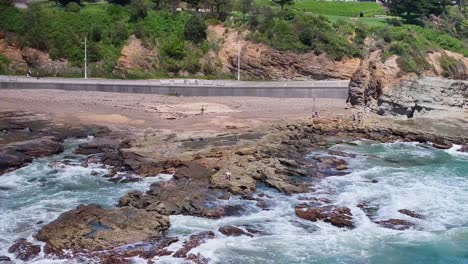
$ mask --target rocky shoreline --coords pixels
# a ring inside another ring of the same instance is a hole
[[[218,202],[234,197],[254,202],[260,210],[268,210],[268,198],[257,190],[258,184],[265,185],[285,194],[308,193],[300,204],[295,207],[297,217],[312,221],[324,221],[342,228],[354,228],[353,217],[349,208],[334,206],[327,201],[313,197],[314,183],[332,175],[346,175],[348,170],[346,158],[353,158],[353,154],[327,149],[337,143],[351,143],[355,140],[364,139],[379,142],[419,142],[431,147],[444,149],[451,148],[453,144],[464,145],[459,151],[466,151],[468,138],[441,136],[433,134],[380,127],[363,127],[348,120],[326,119],[278,125],[264,130],[211,135],[200,137],[184,137],[169,133],[138,136],[133,134],[119,132],[100,127],[73,127],[57,124],[35,117],[31,119],[30,114],[9,112],[0,117],[3,134],[0,144],[0,175],[25,165],[33,159],[56,154],[63,150],[61,143],[65,138],[94,136],[93,140],[80,145],[75,153],[88,156],[88,162],[100,163],[112,167],[109,180],[126,173],[133,173],[143,177],[151,177],[160,174],[174,174],[170,180],[154,183],[147,192],[133,191],[122,197],[116,208],[107,209],[97,205],[80,205],[75,209],[64,213],[57,219],[41,228],[34,238],[45,243],[43,248],[24,239],[18,240],[8,251],[24,262],[34,258],[42,251],[49,257],[94,259],[101,263],[130,263],[128,258],[138,256],[151,262],[154,257],[170,255],[197,263],[209,263],[209,259],[199,254],[191,254],[190,250],[199,246],[215,236],[212,231],[195,232],[175,250],[167,248],[180,240],[168,234],[171,215],[186,215],[216,219],[229,216],[243,215],[247,210],[241,205],[227,205]],[[246,226],[231,226],[219,227],[219,232],[226,236],[262,236],[265,231]],[[374,221],[383,227],[401,230],[418,227],[403,218]],[[425,217],[401,207],[400,213],[415,218]],[[372,219],[372,205],[360,204],[360,208]],[[324,153],[312,157],[305,155],[312,152]]]

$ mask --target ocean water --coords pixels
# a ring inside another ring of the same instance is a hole
[[[97,164],[92,164],[86,168],[80,165],[85,160],[85,156],[74,155],[73,150],[85,140],[73,140],[65,142],[65,152],[59,155],[35,160],[29,165],[0,177],[0,256],[5,255],[15,259],[7,251],[17,238],[25,238],[37,244],[42,244],[34,239],[33,235],[44,225],[56,219],[61,213],[75,208],[79,205],[95,203],[107,207],[114,207],[121,196],[132,190],[147,190],[153,182],[170,179],[171,175],[161,175],[132,183],[113,183],[98,175],[93,176],[92,171],[102,174],[108,173],[108,169]],[[45,259],[42,255],[37,258],[26,263],[73,263],[69,260],[57,260]],[[52,161],[63,161],[68,160],[71,164],[63,168],[54,169],[47,165]],[[23,263],[19,260],[14,261],[18,263]]]
[[[176,251],[190,234],[211,229],[217,236],[191,251],[210,258],[213,263],[303,263],[332,264],[336,263],[351,264],[449,264],[468,263],[468,155],[456,152],[455,148],[443,151],[414,143],[396,143],[384,144],[358,140],[355,144],[335,145],[332,149],[358,154],[356,158],[346,158],[349,165],[349,174],[342,176],[333,176],[317,182],[310,193],[288,196],[260,185],[256,195],[263,194],[269,210],[262,210],[255,205],[256,201],[247,201],[235,196],[221,204],[241,204],[248,209],[246,215],[235,217],[227,217],[215,220],[188,216],[171,216],[170,235],[178,236],[181,240],[168,248]],[[61,213],[83,203],[98,203],[109,207],[114,205],[123,194],[132,189],[146,190],[153,181],[167,180],[169,176],[159,177],[137,183],[121,184],[110,183],[98,176],[91,176],[92,169],[104,173],[106,169],[71,166],[55,171],[47,166],[49,161],[62,159],[71,152],[77,141],[67,147],[67,153],[54,157],[35,161],[30,165],[0,178],[0,255],[8,255],[6,250],[16,238],[25,237],[33,240],[32,235],[44,224],[54,219]],[[326,198],[336,205],[350,207],[356,228],[349,230],[338,228],[323,222],[315,223],[295,217],[294,206],[303,202],[304,197]],[[376,224],[358,207],[358,203],[365,203],[375,208],[372,220],[402,219],[414,222],[417,228],[403,231],[387,229]],[[217,229],[226,225],[233,225],[257,230],[263,234],[256,236],[225,237]],[[417,219],[398,213],[399,209],[409,209],[423,215],[425,219]],[[155,263],[184,263],[183,260],[168,256],[154,259]],[[41,256],[32,263],[67,263],[71,262],[45,259]],[[136,263],[146,263],[135,259]]]

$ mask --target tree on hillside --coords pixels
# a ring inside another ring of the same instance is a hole
[[[283,9],[285,5],[290,5],[294,4],[294,0],[271,0],[275,3],[279,5],[280,5],[281,9]]]
[[[199,0],[185,0],[186,3],[190,5],[189,6],[193,8],[198,9],[199,5],[201,1]]]
[[[128,5],[130,2],[130,0],[108,0],[109,3],[111,3],[120,5],[125,6],[123,5]]]
[[[74,2],[78,4],[82,3],[81,2],[80,0],[57,0],[57,3],[65,7],[66,6],[70,3]]]
[[[386,3],[389,8],[391,13],[395,15],[404,17],[408,19],[412,17],[426,17],[432,14],[439,15],[445,12],[447,6],[451,4],[452,0],[388,0]]]
[[[204,0],[203,2],[205,6],[209,7],[209,10],[210,8],[212,14],[216,16],[216,18],[217,18],[223,21],[226,19],[232,7],[231,4],[232,4],[230,0]]]
[[[0,7],[6,7],[13,6],[13,0],[0,0]]]
[[[131,0],[130,4],[129,5],[129,9],[131,16],[131,20],[134,21],[145,18],[147,15],[147,6],[144,0]]]
[[[200,15],[193,15],[187,22],[184,29],[184,33],[185,39],[193,41],[195,43],[200,43],[204,40],[206,39],[206,35],[207,27],[203,19]]]

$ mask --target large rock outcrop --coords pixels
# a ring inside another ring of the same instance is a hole
[[[453,80],[437,77],[424,77],[416,79],[405,80],[380,96],[377,101],[377,112],[382,115],[404,115],[410,118],[417,115],[422,115],[428,111],[439,110],[446,110],[463,112],[468,92],[468,81]]]
[[[311,52],[301,54],[289,52],[284,52],[273,49],[266,45],[245,40],[245,34],[238,34],[236,30],[231,30],[221,25],[209,26],[209,30],[208,38],[213,41],[219,44],[220,49],[217,55],[221,61],[222,67],[222,71],[226,73],[235,73],[237,70],[237,59],[240,46],[241,52],[241,67],[242,75],[250,78],[272,80],[302,80],[311,78],[314,79],[350,79],[352,75],[358,68],[360,63],[360,59],[348,59],[341,61],[332,61],[325,54],[317,55]]]
[[[46,243],[45,250],[46,254],[55,254],[59,255],[63,254],[63,250],[70,250],[73,252],[79,252],[85,249],[93,251],[111,249],[118,246],[125,245],[137,242],[152,240],[161,237],[161,233],[169,228],[169,217],[160,215],[159,213],[127,207],[114,209],[105,209],[98,205],[80,205],[74,210],[63,213],[59,218],[42,228],[35,238]]]
[[[362,62],[358,70],[353,74],[349,86],[349,94],[348,101],[355,106],[365,106],[378,113],[384,115],[404,115],[410,117],[420,114],[426,113],[433,110],[439,110],[462,111],[467,102],[468,94],[468,83],[466,79],[468,75],[468,59],[459,54],[454,53],[449,51],[428,53],[426,59],[429,64],[429,70],[424,72],[419,76],[413,73],[405,73],[400,70],[398,63],[398,56],[392,56],[383,61],[382,50],[377,50],[370,53]],[[441,56],[447,56],[458,61],[451,74],[455,77],[463,78],[466,80],[460,80],[441,78],[446,73],[440,63]]]

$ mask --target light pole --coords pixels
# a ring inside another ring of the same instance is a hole
[[[240,81],[240,59],[241,51],[241,47],[239,43],[239,39],[238,41],[238,49],[237,64],[237,80]]]
[[[85,35],[85,40],[84,45],[85,43],[84,58],[84,78],[87,79],[87,38]]]

